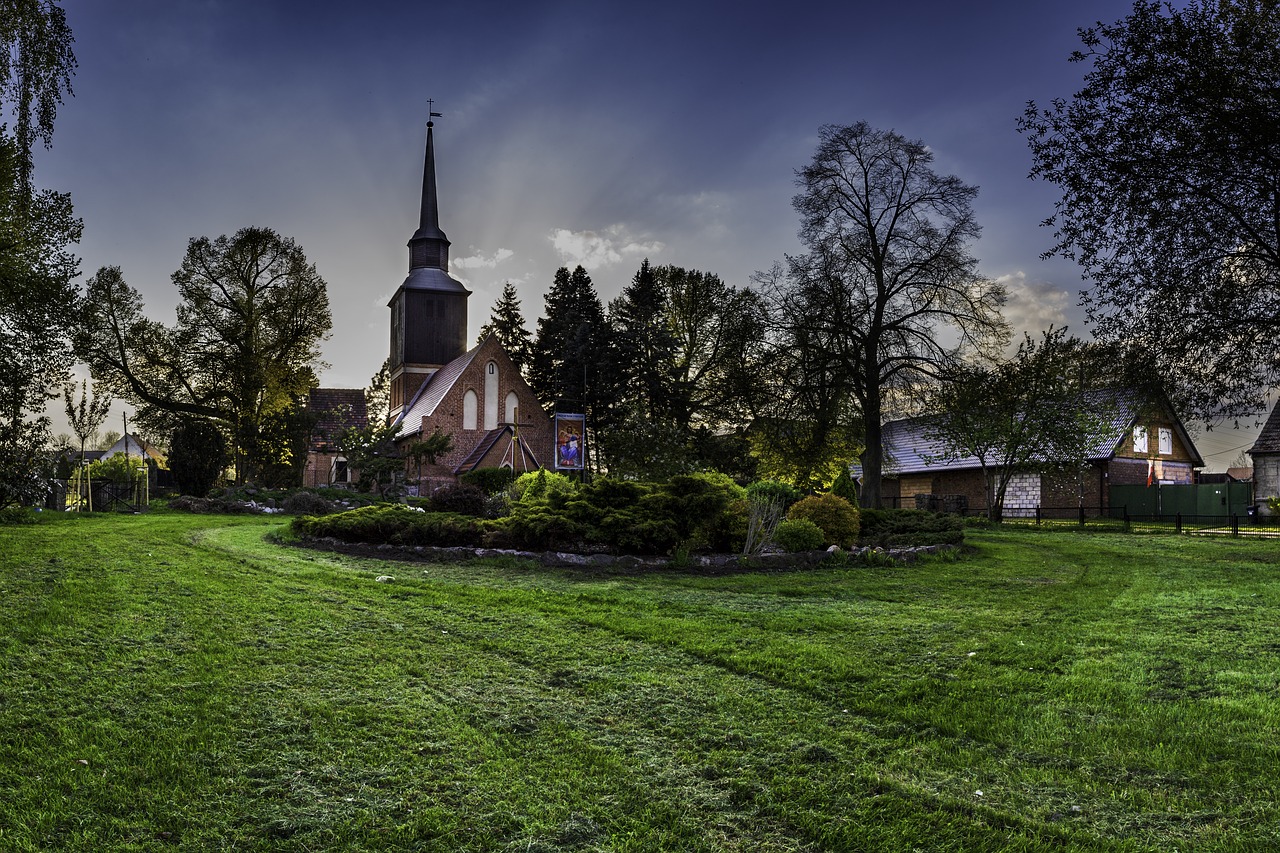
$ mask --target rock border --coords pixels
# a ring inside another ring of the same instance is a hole
[[[648,556],[574,553],[549,551],[543,552],[458,546],[451,547],[415,546],[347,542],[333,537],[313,537],[303,536],[289,544],[311,549],[382,559],[415,562],[459,562],[480,559],[507,558],[525,560],[551,568],[577,569],[603,573],[638,574],[656,571],[683,571],[706,574],[802,571],[821,567],[829,562],[841,567],[861,564],[871,566],[888,562],[899,565],[915,563],[922,557],[960,551],[960,545],[943,544],[896,549],[869,547],[845,551],[834,546],[828,550],[797,552],[771,552],[748,556],[729,554],[691,555],[682,564],[666,556]]]

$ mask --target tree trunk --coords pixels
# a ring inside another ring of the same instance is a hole
[[[883,439],[879,393],[878,389],[869,394],[864,405],[864,424],[865,440],[861,458],[863,474],[862,493],[862,501],[864,506],[877,509],[882,508]]]

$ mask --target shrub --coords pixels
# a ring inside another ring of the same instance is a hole
[[[292,524],[293,529],[300,534],[317,537],[331,537],[347,542],[357,543],[438,546],[475,546],[481,543],[486,532],[485,523],[478,519],[453,513],[425,513],[394,505],[380,505],[360,508],[319,518],[306,516],[295,519]]]
[[[518,477],[512,486],[513,497],[520,502],[536,502],[547,503],[557,497],[566,497],[575,493],[577,488],[573,480],[565,475],[539,468],[538,472],[528,472]]]
[[[799,492],[790,485],[776,481],[762,480],[751,484],[746,489],[746,496],[748,515],[743,552],[748,554],[758,551],[763,545],[771,541],[776,527],[783,518],[788,507],[799,498]]]
[[[334,503],[313,492],[305,491],[296,491],[287,495],[281,502],[281,509],[286,513],[294,515],[305,515],[318,516],[327,515],[334,512],[337,508]]]
[[[516,475],[513,469],[505,467],[487,468],[475,469],[460,476],[460,481],[465,484],[476,487],[489,496],[504,492],[515,482]]]
[[[788,513],[788,520],[808,519],[817,525],[823,532],[826,545],[852,546],[859,536],[859,510],[845,499],[830,493],[804,498],[792,506]]]
[[[432,493],[429,499],[429,511],[440,513],[447,512],[476,517],[485,515],[486,493],[476,486],[461,483],[444,486]]]
[[[227,464],[225,441],[221,432],[212,422],[204,419],[195,419],[182,422],[174,431],[171,437],[168,461],[171,473],[180,493],[197,497],[205,497],[222,474]]]
[[[830,488],[830,493],[846,499],[852,505],[856,507],[859,505],[859,498],[856,486],[846,466],[837,477]]]
[[[785,551],[794,552],[819,550],[824,547],[826,537],[822,529],[812,521],[806,518],[789,519],[779,522],[773,536],[773,541]]]
[[[861,517],[859,542],[864,545],[883,547],[911,547],[936,544],[959,544],[963,541],[965,520],[961,516],[940,514],[911,509],[893,510],[863,509]]]

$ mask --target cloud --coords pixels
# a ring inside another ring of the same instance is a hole
[[[554,229],[549,238],[563,261],[571,265],[580,265],[589,270],[593,270],[618,263],[628,258],[644,257],[658,253],[664,248],[664,244],[653,240],[645,241],[632,237],[622,224],[610,226],[600,231],[572,231],[568,229]]]
[[[475,269],[486,268],[491,269],[514,256],[514,251],[504,248],[500,248],[487,258],[480,254],[457,258],[450,258],[450,269]]]
[[[1004,315],[1014,331],[1014,342],[1020,340],[1024,331],[1034,336],[1051,325],[1059,327],[1069,325],[1068,311],[1075,306],[1073,293],[1048,282],[1030,280],[1023,270],[995,278],[997,282],[1004,285],[1008,293],[1008,300],[1004,309]]]

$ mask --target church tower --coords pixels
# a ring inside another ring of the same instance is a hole
[[[390,368],[391,372],[390,411],[392,419],[400,415],[419,389],[438,369],[466,353],[468,289],[448,274],[449,241],[439,225],[433,137],[433,122],[427,122],[426,148],[423,176],[420,225],[409,241],[409,274],[389,302],[391,313]]]

